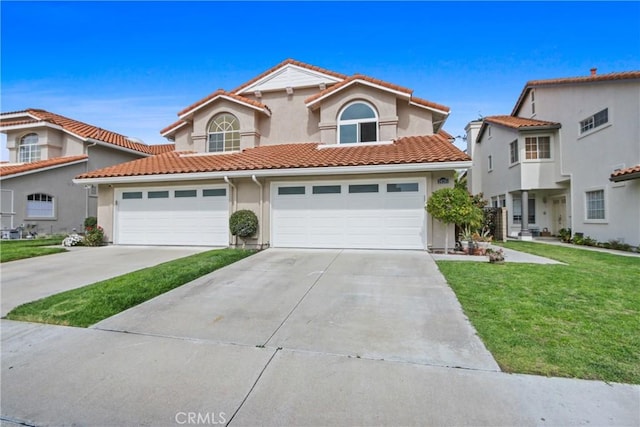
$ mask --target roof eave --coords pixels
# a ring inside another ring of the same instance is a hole
[[[361,84],[381,90],[392,93],[402,98],[409,99],[411,98],[411,93],[400,91],[376,84],[363,79],[355,79],[347,83],[334,90],[330,91],[324,95],[317,98],[307,103],[305,103],[307,108],[313,108],[324,100],[336,94],[353,85],[357,84]]]
[[[237,104],[239,104],[263,113],[270,117],[271,113],[268,109],[264,107],[260,107],[247,103],[241,101],[232,97],[222,94],[220,94],[201,104],[179,115],[179,119],[183,119],[183,120],[187,118],[198,110],[199,110],[221,98]]]
[[[72,162],[64,163],[36,169],[31,170],[8,175],[0,176],[0,181],[7,179],[16,178],[22,176],[43,172],[54,169],[70,166],[88,161],[88,158],[83,158],[85,159],[76,160]]]
[[[147,153],[140,151],[132,149],[111,143],[110,143],[92,138],[86,138],[86,142],[113,149],[115,149],[129,153],[139,155],[146,157],[152,156],[154,154]]]
[[[456,169],[463,169],[471,167],[472,161],[456,161],[412,163],[376,165],[299,168],[277,169],[264,169],[233,171],[224,171],[189,173],[144,175],[98,178],[74,178],[73,183],[92,184],[117,184],[196,180],[231,178],[250,178],[253,174],[257,177],[315,176],[326,175],[342,175],[382,173],[441,171]]]
[[[608,179],[613,182],[620,182],[637,179],[640,179],[640,172],[632,172],[634,173],[630,173],[616,176],[612,176]]]

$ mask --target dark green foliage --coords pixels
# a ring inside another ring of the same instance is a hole
[[[251,237],[257,232],[258,226],[258,219],[255,213],[250,210],[238,210],[230,216],[229,222],[231,234],[243,238]]]

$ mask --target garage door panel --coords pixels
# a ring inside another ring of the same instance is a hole
[[[424,183],[415,183],[408,185],[387,187],[385,180],[358,182],[295,183],[296,186],[305,186],[305,195],[281,195],[277,188],[279,184],[274,185],[272,204],[272,244],[277,247],[356,248],[424,249],[426,240],[426,215],[424,209]],[[313,187],[320,185],[340,187],[341,193],[313,194]],[[378,192],[349,193],[349,189],[360,191],[374,188],[377,183]],[[387,193],[388,187],[397,191]]]
[[[117,244],[172,245],[195,245],[228,246],[228,199],[225,188],[220,187],[222,196],[203,197],[203,189],[191,187],[187,189],[192,195],[194,189],[197,197],[175,197],[176,192],[184,188],[144,189],[127,190],[127,192],[142,192],[142,198],[130,199],[124,198],[120,194],[118,201],[116,219]],[[168,194],[168,197],[156,197],[160,193]],[[207,189],[213,188],[208,185]]]

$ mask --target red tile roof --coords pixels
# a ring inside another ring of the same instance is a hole
[[[171,174],[238,171],[353,166],[358,166],[469,161],[469,157],[449,142],[448,138],[442,134],[437,135],[404,137],[391,144],[352,146],[344,147],[318,148],[319,144],[315,143],[281,144],[252,148],[236,153],[213,155],[185,155],[186,153],[173,152],[92,171],[77,177],[79,179]]]
[[[259,102],[236,94],[231,92],[228,92],[222,89],[218,89],[218,90],[178,112],[178,116],[181,116],[214,99],[218,97],[225,96],[233,99],[239,102],[251,105],[260,109],[268,110],[268,107],[266,105]]]
[[[528,81],[525,85],[516,103],[512,112],[512,115],[516,115],[531,88],[543,86],[552,86],[561,85],[580,84],[613,81],[636,79],[640,79],[640,71],[629,71],[625,72],[616,72],[604,74],[596,74],[578,77],[561,78],[534,80]]]
[[[518,117],[503,115],[497,115],[495,116],[489,116],[484,118],[484,121],[492,123],[501,125],[506,127],[518,129],[530,127],[559,127],[560,123],[538,120]]]
[[[315,66],[291,59],[287,59],[245,83],[230,92],[236,93],[240,92],[245,88],[253,84],[268,75],[289,64],[335,77],[339,79],[346,79],[348,75],[346,75],[328,70]]]
[[[562,127],[559,123],[525,118],[505,115],[498,115],[494,116],[488,116],[483,118],[483,122],[475,141],[480,141],[489,123],[500,125],[510,128],[519,130],[528,128],[533,129],[556,129]]]
[[[0,176],[5,177],[26,172],[35,172],[42,169],[50,168],[56,166],[60,166],[75,162],[86,161],[89,157],[86,155],[80,155],[76,156],[60,157],[51,159],[27,163],[14,164],[10,163],[4,163],[0,164]]]
[[[618,170],[611,174],[610,179],[612,181],[622,181],[640,178],[640,164],[634,166],[623,169]]]
[[[0,117],[19,114],[23,114],[32,118],[21,119],[16,118],[16,120],[9,118],[0,122],[0,130],[7,127],[26,124],[36,124],[44,122],[50,123],[59,126],[66,131],[84,139],[93,139],[120,147],[140,152],[146,154],[154,154],[158,150],[149,145],[135,141],[123,135],[53,113],[40,109],[28,109],[20,111],[7,113],[2,113]]]

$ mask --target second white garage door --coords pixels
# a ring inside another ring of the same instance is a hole
[[[150,245],[183,245],[228,246],[229,242],[228,222],[229,212],[229,204],[226,186],[199,186],[195,187],[140,188],[124,189],[116,191],[116,244]]]
[[[272,247],[335,248],[410,249],[426,249],[426,214],[424,209],[426,184],[425,179],[405,179],[399,180],[281,183],[274,183],[271,188],[272,200]]]

